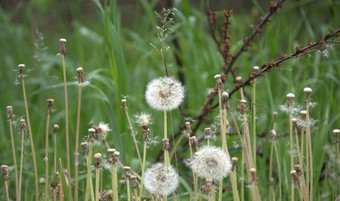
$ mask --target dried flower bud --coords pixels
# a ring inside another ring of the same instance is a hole
[[[299,181],[297,174],[298,173],[294,170],[291,170],[290,172],[292,179],[291,181],[296,185],[298,185]]]
[[[137,176],[133,175],[130,177],[132,181],[131,187],[132,186],[133,189],[138,188],[139,188],[139,184],[137,180]]]
[[[14,116],[13,111],[13,107],[11,106],[7,106],[7,109],[8,119],[13,119]]]
[[[279,135],[275,130],[271,130],[270,134],[270,138],[273,140],[277,139],[279,136]]]
[[[95,155],[94,153],[95,165],[98,170],[99,169],[101,165],[101,153],[96,153]]]
[[[24,79],[25,75],[24,74],[25,64],[19,64],[18,67],[18,71],[17,78],[22,79]]]
[[[271,186],[274,185],[274,180],[275,179],[271,178],[269,179],[269,183]]]
[[[294,165],[294,169],[299,177],[300,176],[302,175],[302,170],[301,165]]]
[[[88,137],[87,137],[89,141],[89,142],[93,142],[97,140],[98,140],[98,136],[96,130],[93,128],[89,128],[88,131]]]
[[[171,146],[170,145],[169,139],[166,138],[162,140],[163,144],[163,150],[170,150]]]
[[[237,162],[238,162],[238,158],[237,157],[233,157],[232,160],[232,171],[236,170]]]
[[[86,142],[82,142],[81,144],[82,150],[82,154],[85,156],[87,156],[89,152],[89,150],[88,143]]]
[[[251,178],[251,182],[255,184],[257,184],[256,169],[255,168],[251,168],[250,170]]]
[[[287,96],[288,107],[291,108],[293,105],[293,103],[295,96],[293,93],[288,93]]]
[[[258,66],[254,66],[253,69],[256,73],[259,69],[259,67]]]
[[[130,179],[131,175],[130,172],[131,168],[129,166],[125,166],[124,169],[123,179]]]
[[[66,45],[66,39],[62,38],[58,41],[60,41],[60,52],[62,55],[66,55],[66,48],[65,43]]]
[[[312,91],[312,89],[308,87],[306,87],[305,89],[304,87],[305,97],[305,103],[308,104],[310,103],[310,95]]]
[[[240,76],[238,76],[234,79],[236,79],[236,83],[239,85],[243,84],[242,83],[242,77]]]
[[[146,142],[150,141],[149,140],[149,136],[150,130],[149,128],[147,129],[143,129],[143,140]]]
[[[222,82],[222,78],[220,74],[216,74],[214,77],[215,81],[216,79],[216,84],[218,88],[221,88],[223,84]]]
[[[47,99],[48,107],[48,114],[51,114],[52,112],[52,106],[54,102],[54,99]]]
[[[126,102],[128,101],[126,99],[122,99],[121,102],[121,109],[126,110],[128,109],[127,106]]]
[[[212,133],[211,128],[205,128],[204,131],[204,137],[207,141],[207,139],[211,139],[212,137]]]
[[[198,141],[196,137],[197,136],[193,136],[189,138],[189,140],[191,144],[192,147],[194,147],[196,153],[199,149],[198,147],[199,145]]]
[[[9,176],[8,171],[8,166],[6,165],[1,165],[2,176],[5,181],[7,180]]]
[[[99,200],[102,201],[111,200],[113,195],[113,191],[111,190],[102,190],[101,192],[100,190],[98,197],[99,195]]]
[[[273,112],[273,116],[274,122],[277,122],[278,114],[277,112]]]
[[[41,177],[39,180],[39,183],[43,185],[44,183],[45,185],[45,178]]]
[[[24,133],[26,129],[26,124],[25,119],[20,119],[20,124],[18,130],[21,131],[21,134],[25,134]]]
[[[59,128],[59,125],[58,124],[54,124],[53,130],[53,134],[57,134],[56,133]]]
[[[82,86],[82,84],[86,82],[86,78],[84,74],[83,69],[82,67],[78,67],[77,70],[78,77],[77,75],[78,79],[78,85],[81,86]]]
[[[242,114],[245,114],[247,111],[246,102],[247,104],[246,100],[242,99],[241,102],[236,109],[238,111]]]

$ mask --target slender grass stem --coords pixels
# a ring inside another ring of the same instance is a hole
[[[58,168],[57,165],[57,145],[56,132],[54,132],[53,137],[53,142],[54,158],[54,173],[56,174]],[[53,194],[53,200],[56,201],[56,193],[54,189]],[[55,125],[54,127],[56,127]]]
[[[16,196],[16,200],[17,200],[21,199],[19,197],[19,183],[18,178],[17,163],[15,149],[15,145],[14,141],[13,132],[12,117],[10,117],[9,120],[9,124],[11,139],[12,147],[13,159],[14,163],[15,177],[15,184]],[[7,109],[9,107],[8,105]],[[11,106],[10,106],[11,108],[13,107]]]
[[[256,170],[256,79],[253,80],[252,95],[252,121],[253,145],[253,153],[254,167]],[[259,68],[260,67],[254,66],[254,70],[257,71]]]
[[[130,185],[129,179],[130,178],[126,178],[127,193],[127,201],[131,201]]]
[[[22,80],[22,87],[24,100],[25,106],[26,115],[28,127],[29,135],[30,142],[31,148],[32,153],[34,170],[35,182],[35,200],[38,201],[39,199],[39,187],[38,183],[39,181],[38,176],[38,172],[36,160],[36,156],[35,152],[33,136],[31,126],[29,114],[27,99],[26,91],[25,86],[25,81],[23,77]]]
[[[64,87],[65,106],[65,120],[66,134],[66,138],[67,164],[67,176],[68,182],[69,200],[72,201],[72,196],[71,179],[71,175],[70,160],[70,156],[69,137],[69,127],[68,108],[68,99],[67,86],[66,75],[65,58],[65,54],[61,54],[62,58],[63,71]]]
[[[80,117],[81,103],[81,99],[82,89],[81,85],[79,85],[78,100],[77,117],[76,135],[75,150],[75,201],[78,201],[78,176],[79,168],[78,164],[79,158],[79,137],[80,121]]]
[[[192,171],[193,178],[194,190],[194,200],[197,201],[198,196],[197,195],[197,188],[196,177],[194,171]],[[193,160],[193,158],[192,145],[190,141],[190,136],[188,140],[190,155],[190,160]]]

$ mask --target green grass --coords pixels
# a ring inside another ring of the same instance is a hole
[[[109,123],[112,130],[107,138],[110,145],[120,151],[122,163],[137,169],[138,163],[126,118],[120,108],[120,100],[127,95],[130,116],[143,111],[152,113],[154,122],[150,129],[153,137],[162,135],[162,112],[153,111],[145,102],[144,93],[148,82],[152,79],[164,75],[161,57],[149,43],[159,45],[156,28],[157,21],[153,13],[154,3],[144,0],[137,1],[138,8],[131,19],[124,19],[128,7],[115,7],[115,0],[109,0],[109,7],[101,7],[97,0],[90,3],[89,16],[82,11],[79,1],[66,10],[72,16],[71,21],[62,15],[65,5],[40,1],[30,1],[25,8],[18,6],[14,9],[8,10],[0,9],[0,55],[1,70],[0,101],[0,163],[10,165],[10,189],[14,189],[14,174],[9,131],[6,113],[6,106],[11,104],[17,117],[24,117],[24,106],[20,85],[15,84],[16,68],[19,63],[25,63],[27,70],[26,84],[34,140],[37,154],[39,177],[44,176],[44,164],[45,128],[47,107],[46,98],[55,98],[54,110],[51,117],[51,124],[57,123],[61,126],[58,132],[58,148],[63,160],[63,166],[66,167],[65,139],[64,110],[61,58],[57,54],[59,50],[59,38],[63,37],[67,39],[66,65],[69,87],[70,151],[74,152],[77,104],[76,68],[82,65],[85,75],[91,84],[83,89],[80,137],[87,135],[87,129],[101,121]],[[338,103],[340,99],[340,61],[338,57],[340,49],[335,43],[329,50],[329,58],[314,52],[310,58],[292,59],[284,63],[280,70],[276,69],[257,80],[257,103],[270,108],[257,107],[257,132],[261,133],[272,129],[272,112],[279,111],[278,132],[283,134],[288,132],[288,116],[279,110],[279,106],[285,103],[287,93],[292,92],[296,95],[296,104],[304,105],[303,88],[307,86],[313,88],[312,101],[318,104],[312,109],[311,118],[318,120],[317,126],[312,128],[312,135],[314,166],[314,200],[334,200],[339,194],[335,185],[339,177],[335,164],[324,149],[327,144],[334,148],[331,130],[340,127],[340,108]],[[180,72],[185,76],[186,97],[183,106],[184,111],[191,117],[199,110],[207,94],[207,89],[215,86],[214,75],[220,72],[223,61],[214,42],[209,34],[203,0],[197,8],[190,5],[189,0],[182,0],[175,4],[178,10],[173,33],[169,35],[168,42],[175,38],[179,41],[179,49],[171,43],[167,56],[169,72],[177,78]],[[235,64],[238,75],[247,78],[253,65],[261,66],[283,54],[293,53],[297,45],[306,46],[309,41],[316,41],[327,32],[338,28],[340,16],[338,3],[328,1],[307,0],[285,2],[285,7],[272,17],[272,22],[263,28],[262,33],[256,36],[248,52],[243,53]],[[231,51],[234,55],[242,45],[242,41],[252,30],[251,25],[256,25],[258,16],[263,12],[259,8],[266,10],[267,4],[253,1],[247,8],[233,11],[231,30]],[[271,150],[266,137],[256,140],[263,150],[264,156],[257,156],[257,174],[259,178],[259,186],[263,201],[268,193],[268,176],[269,164],[265,161]],[[27,140],[25,144],[25,152],[23,184],[24,200],[32,200],[34,195],[28,188],[34,184],[33,166],[31,162],[30,148]],[[38,49],[39,61],[33,57],[35,52],[34,44],[36,39],[33,28],[35,23],[44,37],[44,50]],[[278,139],[279,154],[282,158],[281,162],[289,166],[288,145],[289,138]],[[190,156],[186,150],[178,153],[178,167],[182,173],[191,178],[191,170],[182,163],[181,158]],[[185,120],[177,109],[172,112],[173,122],[173,131],[177,133],[179,124],[184,124]],[[180,192],[182,200],[188,200],[188,192],[193,186],[185,179],[181,179]],[[86,171],[85,159],[81,158],[80,171],[85,171],[80,177],[79,188],[85,190]],[[218,114],[217,110],[208,115],[207,124],[201,125],[196,135],[201,135]],[[148,151],[148,161],[152,161],[161,147],[161,142]],[[224,85],[227,91],[232,91],[234,84],[230,75]],[[20,136],[15,134],[17,159],[19,155]],[[283,183],[284,191],[283,199],[287,201],[289,189]],[[48,23],[52,15],[58,17],[52,28]],[[0,185],[0,198],[5,199],[3,181]],[[175,60],[176,53],[184,66],[180,69]],[[240,157],[240,150],[231,150],[230,155]],[[110,181],[104,179],[102,188],[110,188]],[[224,194],[224,200],[232,200],[230,191]],[[239,138],[229,137],[230,146]],[[235,109],[238,103],[232,100],[231,105],[237,115]],[[141,130],[138,130],[137,140],[142,141]],[[98,151],[105,151],[104,147],[97,147]],[[239,99],[239,92],[232,97]],[[285,176],[289,172],[282,167]],[[15,191],[10,191],[13,200]],[[244,91],[252,92],[247,86]],[[105,169],[102,174],[110,174]],[[135,19],[132,24],[126,23]],[[53,150],[51,145],[50,158]]]

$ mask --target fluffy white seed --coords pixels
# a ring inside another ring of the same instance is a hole
[[[177,171],[176,173],[175,169],[171,166],[166,166],[162,164],[159,163],[146,170],[143,181],[146,189],[151,193],[156,195],[165,196],[169,195],[177,189],[179,183]]]
[[[181,104],[184,98],[184,88],[181,83],[177,81],[170,77],[163,77],[161,78],[155,79],[150,82],[147,86],[146,93],[146,100],[150,107],[151,107],[158,110],[167,111],[175,109]]]
[[[135,116],[137,124],[142,127],[146,127],[150,125],[149,124],[153,123],[151,121],[151,114],[147,113],[141,113],[137,115],[135,115]]]
[[[195,153],[195,155],[193,159],[190,163],[190,165],[193,171],[200,177],[206,178],[210,178],[214,180],[220,180],[224,178],[228,175],[231,170],[232,166],[230,159],[230,157],[220,148],[212,146],[205,146]]]

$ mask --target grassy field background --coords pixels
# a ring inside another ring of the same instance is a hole
[[[122,163],[138,168],[138,159],[135,153],[126,118],[120,108],[120,99],[127,97],[130,116],[143,112],[151,113],[154,120],[151,128],[152,136],[161,140],[163,126],[162,113],[151,109],[145,102],[144,94],[148,81],[164,75],[162,60],[150,43],[159,45],[156,28],[157,20],[153,13],[156,2],[143,0],[118,6],[112,1],[107,16],[96,1],[89,2],[79,0],[71,3],[64,1],[53,2],[36,0],[14,4],[0,2],[0,61],[2,68],[0,75],[1,84],[0,89],[0,163],[10,165],[10,178],[9,185],[14,188],[14,173],[6,106],[12,104],[16,117],[26,117],[21,86],[16,80],[17,64],[26,63],[26,83],[33,135],[37,154],[39,176],[44,176],[44,161],[45,129],[47,109],[46,98],[55,98],[51,122],[60,124],[58,135],[58,149],[66,164],[64,114],[64,102],[61,57],[57,55],[59,51],[59,38],[67,38],[66,62],[68,82],[71,154],[74,152],[77,104],[76,68],[82,66],[90,85],[83,89],[80,136],[85,137],[88,128],[101,122],[109,123],[112,132],[107,136],[110,145],[120,151]],[[312,140],[314,164],[314,192],[315,200],[334,200],[339,194],[336,183],[340,178],[336,168],[336,162],[332,156],[335,150],[331,130],[340,127],[340,72],[339,45],[327,46],[327,53],[312,53],[310,57],[292,59],[284,63],[280,70],[276,69],[257,80],[257,103],[267,107],[257,107],[257,134],[272,130],[272,112],[276,111],[280,114],[277,129],[281,134],[288,133],[288,115],[279,110],[279,106],[285,103],[287,92],[295,93],[296,104],[303,106],[304,102],[303,88],[307,86],[313,88],[312,99],[316,104],[310,116],[318,122],[312,127]],[[204,8],[204,1],[196,2],[194,7],[191,1],[181,0],[174,3],[178,10],[173,33],[169,35],[168,42],[170,48],[167,55],[170,73],[178,78],[180,74],[185,76],[186,97],[181,107],[189,116],[193,116],[201,107],[209,89],[215,86],[214,75],[221,72],[223,61],[209,33],[207,19]],[[285,1],[285,7],[272,16],[272,22],[264,27],[262,33],[256,36],[248,52],[243,53],[235,64],[237,74],[247,79],[253,65],[261,66],[272,60],[278,59],[280,55],[293,53],[297,45],[306,46],[309,41],[316,41],[328,32],[339,29],[340,5],[337,1],[300,0],[302,1]],[[231,53],[235,54],[241,46],[243,38],[250,34],[257,22],[257,18],[267,12],[267,2],[247,1],[233,12],[230,34],[232,46]],[[268,195],[268,161],[270,145],[267,137],[258,139],[258,143],[263,155],[258,157],[257,168],[261,196]],[[28,138],[25,144],[24,178],[23,185],[25,200],[32,200],[34,177],[32,160]],[[288,138],[283,138],[278,141],[279,153],[282,158],[282,167],[289,163],[288,149]],[[178,125],[187,121],[176,109],[172,113],[173,126],[170,130],[170,134],[178,131]],[[190,169],[184,166],[182,159],[189,156],[187,150],[177,154],[179,171],[185,175],[190,175]],[[196,134],[201,136],[204,128],[216,122],[217,110],[208,115],[207,124],[201,126]],[[181,180],[181,200],[188,200],[188,193],[183,192],[193,188],[186,180]],[[161,148],[161,142],[150,147],[148,161],[152,161]],[[230,76],[225,84],[227,91],[233,90],[234,84]],[[85,190],[86,171],[80,177],[80,189]],[[17,159],[20,152],[20,136],[16,133]],[[0,199],[5,200],[3,181],[0,185]],[[233,8],[233,5],[217,7],[212,0],[212,9]],[[230,150],[231,156],[240,156],[240,150]],[[229,138],[230,146],[235,145],[236,135]],[[231,193],[224,193],[224,200],[232,200]],[[175,61],[175,53],[179,56],[182,66]],[[80,167],[82,171],[86,170],[83,158]],[[179,47],[171,42],[175,37],[178,41]],[[104,181],[103,186],[109,188],[110,181]],[[142,136],[136,126],[138,132],[137,139],[142,141]],[[238,103],[231,101],[231,106],[235,109]],[[245,91],[251,93],[251,88],[246,86]],[[239,92],[232,97],[239,99]],[[11,190],[11,197],[14,198],[15,192]],[[97,150],[106,150],[99,146]],[[288,177],[282,182],[288,182]],[[288,199],[286,192],[284,200]]]

